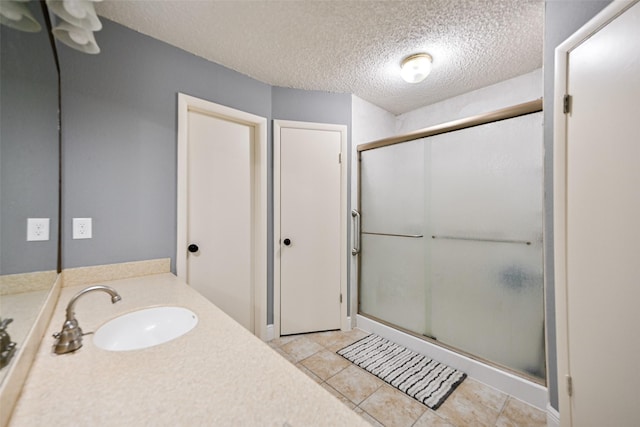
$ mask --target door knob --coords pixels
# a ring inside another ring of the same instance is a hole
[[[291,244],[291,240],[289,238],[285,238],[283,241],[283,242],[285,246],[289,246]]]
[[[195,244],[190,244],[188,247],[188,251],[192,253],[194,253],[198,251],[199,249],[199,247]]]

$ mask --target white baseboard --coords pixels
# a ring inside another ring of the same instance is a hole
[[[501,370],[418,338],[370,319],[357,315],[357,327],[366,331],[371,332],[404,346],[411,350],[428,356],[440,362],[466,373],[470,377],[523,401],[543,411],[547,411],[548,397],[548,392],[547,388],[510,373]]]
[[[560,427],[560,415],[558,411],[549,404],[548,404],[546,410],[547,408],[547,427]]]
[[[272,340],[275,338],[274,325],[269,323],[266,327],[266,334],[265,341],[267,342]],[[350,316],[348,316],[346,320],[347,325],[349,325],[349,329],[346,330],[351,330],[356,325],[352,325]]]
[[[266,337],[265,341],[270,341],[274,339],[274,325],[272,324],[268,324],[266,328]]]

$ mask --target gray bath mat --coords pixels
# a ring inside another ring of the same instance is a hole
[[[338,354],[434,410],[438,408],[465,378],[466,374],[389,341],[376,335],[372,334],[338,351]]]

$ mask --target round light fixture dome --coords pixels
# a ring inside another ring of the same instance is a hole
[[[36,32],[40,31],[41,27],[37,20],[33,16],[27,6],[23,1],[5,0],[0,0],[0,24],[22,31],[31,32]]]
[[[401,75],[404,80],[409,83],[417,83],[423,81],[430,73],[432,66],[432,57],[426,53],[419,53],[408,56],[401,62]]]

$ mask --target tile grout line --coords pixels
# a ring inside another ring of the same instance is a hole
[[[355,404],[355,407],[351,410],[356,412],[356,409],[360,409],[363,413],[367,415],[384,427],[386,427],[384,423],[368,412],[363,408],[360,405],[366,401],[381,388],[385,385],[381,383],[373,392],[363,399],[360,403],[356,404],[341,393],[337,390],[335,390],[339,393],[349,401]],[[351,362],[347,367],[343,368],[340,372],[341,372],[349,366],[354,366],[363,372],[370,377],[378,379],[376,376],[354,364]],[[430,409],[425,405],[424,405],[427,410]],[[329,351],[333,351],[334,350],[326,349]],[[412,425],[418,420],[416,419]],[[337,351],[333,352],[337,354]],[[334,376],[338,374],[337,372]],[[328,383],[327,385],[331,387]]]
[[[379,420],[362,408],[360,406],[364,401],[378,390],[381,386],[379,387],[372,393],[364,399],[358,404],[356,404],[351,400],[339,391],[326,382],[346,369],[352,365],[347,365],[342,369],[338,372],[322,382],[320,385],[325,384],[333,389],[347,400],[355,405],[351,410],[364,419],[361,415],[356,412],[356,409],[359,409],[381,425],[385,427],[383,423],[379,421]],[[333,353],[337,353],[338,352],[333,350],[328,348],[321,344],[320,344],[324,349]],[[372,375],[368,371],[367,374]]]
[[[386,427],[383,423],[360,406],[363,403],[374,394],[383,386],[382,384],[368,396],[358,404],[356,404],[350,399],[332,386],[327,381],[337,375],[349,366],[358,366],[351,363],[343,368],[341,370],[325,380],[314,372],[313,370],[303,365],[302,362],[323,350],[333,353],[337,353],[337,352],[310,338],[313,341],[317,344],[319,344],[322,349],[317,351],[311,355],[294,363],[294,366],[298,367],[298,365],[304,367],[321,380],[319,384],[320,386],[325,385],[329,387],[341,396],[348,402],[354,404],[354,408],[350,409],[354,412],[359,409],[365,414],[366,414],[378,423],[384,427]],[[377,377],[364,369],[365,374],[377,379]],[[427,412],[431,409],[427,405],[422,404]],[[420,417],[411,424],[414,425]],[[296,341],[294,339],[290,342]]]
[[[508,394],[507,397],[504,402],[499,412],[498,411],[498,415],[494,424],[494,426],[497,426],[499,420],[504,411],[507,406],[508,403],[511,398],[510,394],[509,396]]]

